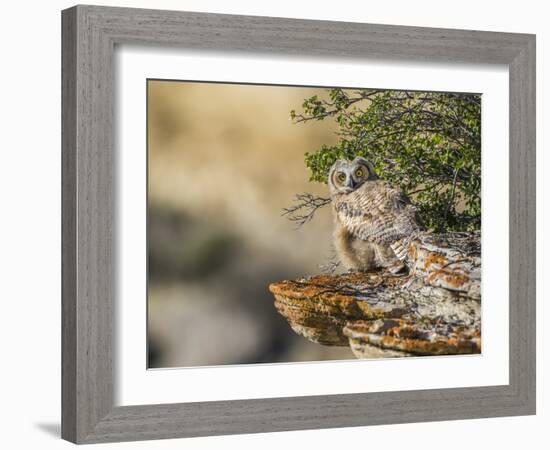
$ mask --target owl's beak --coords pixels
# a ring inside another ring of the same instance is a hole
[[[351,189],[353,189],[355,188],[357,184],[353,179],[351,176],[348,179],[346,186],[347,187]]]

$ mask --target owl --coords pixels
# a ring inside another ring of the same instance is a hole
[[[338,255],[343,265],[350,270],[367,271],[384,268],[394,273],[406,270],[405,263],[410,242],[424,228],[415,208],[402,190],[392,186],[378,177],[372,164],[364,158],[358,157],[352,161],[337,160],[330,169],[328,181],[335,222],[334,243]]]

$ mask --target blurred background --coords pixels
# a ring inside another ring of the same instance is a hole
[[[295,194],[306,191],[328,197],[326,185],[308,181],[309,172],[304,163],[304,153],[338,141],[334,121],[293,125],[289,116],[290,109],[300,109],[304,99],[324,92],[320,88],[244,85],[148,80],[148,359],[150,368],[213,365],[288,362],[355,358],[347,347],[327,347],[311,343],[295,334],[275,309],[268,285],[274,281],[319,273],[321,265],[326,264],[332,254],[331,244],[332,220],[330,208],[324,207],[312,221],[299,229],[280,214],[283,208],[291,205]]]

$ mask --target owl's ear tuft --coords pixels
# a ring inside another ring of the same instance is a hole
[[[369,179],[374,179],[378,178],[378,176],[375,169],[373,164],[368,160],[363,157],[359,156],[354,159],[354,163],[363,165],[367,167],[369,174]]]

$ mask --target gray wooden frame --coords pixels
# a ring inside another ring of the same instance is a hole
[[[76,6],[62,12],[62,234],[62,438],[78,443],[85,443],[261,432],[535,414],[535,39],[534,35],[225,15],[88,6]],[[423,61],[505,64],[509,66],[510,96],[510,343],[510,376],[509,385],[395,392],[113,407],[113,323],[115,270],[113,246],[115,148],[113,141],[113,55],[115,43],[143,44],[197,49],[357,58],[374,57]]]

